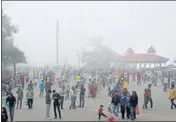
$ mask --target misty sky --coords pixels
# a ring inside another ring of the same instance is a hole
[[[76,53],[79,49],[81,45],[88,43],[92,39],[101,37],[105,44],[109,45],[112,49],[118,53],[123,53],[130,47],[135,50],[136,53],[145,53],[150,46],[153,45],[159,55],[165,56],[173,60],[176,56],[175,50],[176,42],[176,2],[171,2],[161,1],[155,2],[147,1],[143,2],[129,1],[108,1],[103,1],[95,2],[87,1],[75,2],[77,1],[53,2],[46,1],[38,2],[31,2],[27,1],[23,2],[6,2],[2,1],[2,6],[4,10],[12,19],[12,23],[19,26],[20,31],[15,37],[15,45],[24,51],[26,56],[28,57],[28,62],[32,64],[51,64],[56,62],[56,21],[59,20],[59,53],[60,63],[64,62],[66,56],[69,64],[76,64]]]

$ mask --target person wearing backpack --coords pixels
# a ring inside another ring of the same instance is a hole
[[[124,120],[125,119],[126,107],[128,103],[127,95],[126,97],[124,93],[122,93],[122,95],[120,99],[120,106],[121,110],[122,120]]]

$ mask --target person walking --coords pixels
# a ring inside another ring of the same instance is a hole
[[[40,90],[39,97],[43,97],[44,89],[45,85],[44,80],[42,80],[39,85]]]
[[[22,86],[22,89],[24,89],[24,75],[20,75],[20,82]]]
[[[68,100],[69,98],[70,90],[70,86],[68,82],[69,81],[66,81],[65,88],[66,94],[65,92],[66,96],[65,94],[65,100]]]
[[[77,94],[76,96],[77,92],[76,94],[76,89],[73,85],[72,88],[70,92],[71,100],[71,104],[69,108],[72,109],[70,108],[76,109],[76,98]]]
[[[127,96],[127,102],[128,100],[126,107],[126,116],[128,120],[130,117],[130,106],[129,102],[130,96],[130,92]]]
[[[149,96],[146,89],[144,91],[144,102],[142,107],[143,109],[147,109],[147,104],[149,97]]]
[[[27,91],[26,95],[26,99],[28,104],[28,108],[31,109],[33,105],[34,93],[34,92],[30,87]]]
[[[137,75],[137,85],[140,86],[141,86],[141,79],[142,77],[140,72],[138,72]]]
[[[31,80],[30,83],[29,83],[27,88],[33,90],[33,85],[34,85]]]
[[[164,79],[164,92],[167,92],[168,84],[168,79],[167,75]]]
[[[50,120],[48,119],[50,119],[50,114],[51,100],[51,91],[50,89],[47,93],[46,91],[46,119]]]
[[[85,99],[85,91],[86,91],[84,87],[84,84],[81,84],[80,93],[80,102],[79,107],[84,107]]]
[[[37,81],[38,83],[37,77],[34,77],[33,81],[34,79],[34,85],[36,88],[37,84]]]
[[[60,105],[60,101],[59,100],[61,99],[60,94],[56,93],[55,89],[54,91],[53,89],[53,93],[52,97],[54,101],[53,102],[54,112],[55,118],[53,119],[57,119],[57,115],[56,108],[58,109],[59,117],[61,120],[61,114]]]
[[[63,109],[64,99],[65,91],[65,87],[66,86],[62,85],[60,93],[60,101],[61,109]]]
[[[48,92],[49,90],[53,91],[51,90],[52,84],[51,80],[47,80],[46,78],[45,87],[45,92]],[[48,77],[48,79],[49,79],[49,78]]]
[[[150,107],[153,108],[153,102],[151,94],[151,84],[149,84],[147,89],[146,90],[148,96],[148,100],[146,101],[147,105],[149,100],[150,103]]]
[[[138,97],[135,91],[133,91],[131,96],[130,97],[129,101],[131,112],[131,120],[135,120],[136,118],[136,108],[138,104]]]
[[[16,92],[17,94],[17,105],[16,109],[18,109],[18,105],[20,104],[20,110],[22,108],[22,104],[23,96],[23,91],[21,86],[18,86],[18,88]]]
[[[113,116],[114,115],[117,120],[118,118],[119,109],[120,99],[121,97],[119,92],[116,91],[114,94],[115,95],[112,95],[111,105],[112,111]]]
[[[7,96],[6,103],[9,104],[8,108],[9,106],[10,120],[12,122],[14,118],[14,114],[15,110],[16,99],[13,95],[14,94],[10,93],[9,96],[8,98]]]
[[[169,95],[169,98],[171,102],[171,109],[173,109],[173,106],[176,110],[176,103],[175,105],[174,101],[176,98],[176,88],[174,88],[174,84],[172,84]]]

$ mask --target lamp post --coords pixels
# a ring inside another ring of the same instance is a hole
[[[57,49],[59,48],[58,45],[59,41],[58,43],[58,38],[59,34],[58,36],[59,31],[58,33],[59,29],[59,21],[57,21],[56,26],[56,64],[60,63],[59,62],[59,58],[58,53],[59,50]]]

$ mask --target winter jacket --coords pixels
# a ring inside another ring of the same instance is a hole
[[[120,103],[120,96],[117,94],[115,94],[112,98],[111,103],[116,106]]]
[[[44,82],[41,81],[39,87],[41,88],[39,89],[44,89],[45,85]]]
[[[138,97],[137,96],[133,96],[131,95],[129,100],[129,104],[134,107],[138,105]]]
[[[55,104],[59,104],[59,101],[61,97],[62,96],[58,93],[54,93],[52,96],[52,97],[54,101],[53,103]]]
[[[26,94],[26,99],[34,99],[34,94],[33,90],[28,90]]]
[[[120,98],[120,105],[127,105],[128,104],[128,100],[126,96],[124,96]]]
[[[150,98],[151,96],[151,90],[152,89],[148,88],[146,90],[149,96]]]
[[[11,96],[7,97],[6,101],[7,105],[8,103],[10,107],[14,107],[16,103],[16,98],[14,96],[10,97]]]
[[[169,99],[176,99],[176,88],[174,88],[170,90],[169,95]]]
[[[32,89],[33,91],[33,83],[29,83],[28,85],[28,89]]]

